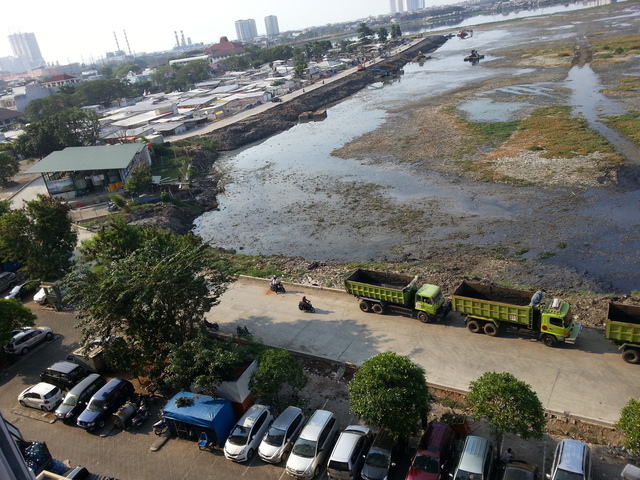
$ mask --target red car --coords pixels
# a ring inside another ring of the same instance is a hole
[[[430,422],[421,440],[405,480],[445,480],[446,476],[446,471],[453,457],[454,449],[454,434],[450,426],[446,423],[434,421]]]

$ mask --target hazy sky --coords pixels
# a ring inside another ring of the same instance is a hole
[[[134,0],[112,0],[101,2],[88,2],[84,0],[31,0],[26,3],[14,3],[11,9],[5,10],[0,28],[0,57],[13,55],[7,37],[11,33],[34,32],[44,58],[48,62],[83,61],[90,64],[92,57],[96,62],[108,52],[117,50],[114,30],[121,50],[128,51],[123,31],[125,29],[132,53],[170,50],[175,44],[175,31],[183,31],[185,38],[190,37],[193,43],[216,43],[222,35],[232,40],[236,38],[235,20],[251,18],[255,20],[259,34],[265,34],[264,16],[277,15],[280,31],[303,29],[307,27],[360,19],[368,16],[390,13],[389,0],[251,0],[210,1],[196,0],[186,2],[161,0],[150,2],[142,2]],[[450,0],[428,0],[428,6],[456,3]]]

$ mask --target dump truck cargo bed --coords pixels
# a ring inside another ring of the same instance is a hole
[[[474,283],[464,281],[455,291],[452,297],[452,306],[454,311],[474,318],[513,323],[530,327],[533,319],[530,304],[532,292]]]
[[[399,274],[358,269],[345,280],[345,287],[347,292],[358,297],[365,298],[369,298],[404,305],[408,305],[411,301],[416,290],[417,276],[415,277]]]
[[[634,343],[640,345],[640,306],[610,303],[607,317],[605,335],[607,339],[617,341],[615,342]]]

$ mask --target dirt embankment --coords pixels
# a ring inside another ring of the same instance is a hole
[[[330,105],[346,98],[372,83],[379,81],[379,73],[364,70],[332,82],[260,114],[251,117],[245,120],[237,122],[206,135],[218,142],[220,150],[224,151],[236,149],[245,145],[268,138],[273,135],[286,130],[298,123],[298,118],[301,113],[326,108]],[[448,37],[439,35],[424,38],[422,41],[385,61],[386,64],[392,64],[400,68],[417,56],[418,52],[427,53],[434,51],[447,41]]]

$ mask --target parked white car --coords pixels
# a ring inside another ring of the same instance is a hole
[[[227,459],[237,462],[243,462],[251,459],[257,450],[262,439],[265,433],[273,421],[273,417],[270,411],[269,407],[257,404],[250,407],[233,428],[224,446],[224,454]]]
[[[61,401],[63,397],[63,393],[61,389],[55,386],[45,382],[41,382],[26,389],[18,396],[19,404],[25,407],[30,407],[40,409],[44,411],[49,411],[54,410]]]

